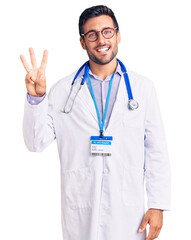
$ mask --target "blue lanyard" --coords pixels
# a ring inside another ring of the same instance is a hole
[[[110,96],[112,85],[113,80],[114,76],[114,72],[113,74],[110,80],[110,81],[107,97],[106,101],[105,108],[102,121],[101,120],[98,108],[95,97],[93,89],[90,78],[89,73],[89,67],[88,65],[87,72],[87,77],[90,88],[90,90],[93,100],[97,114],[98,119],[99,123],[100,133],[100,138],[103,138],[103,130],[105,121],[108,108],[108,107]]]

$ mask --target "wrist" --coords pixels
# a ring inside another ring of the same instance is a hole
[[[46,92],[45,91],[44,95],[40,96],[36,96],[30,95],[27,91],[27,98],[28,102],[32,105],[37,105],[41,102],[43,101],[46,96]]]

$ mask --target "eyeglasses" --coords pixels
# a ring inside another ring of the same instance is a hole
[[[97,40],[99,35],[99,32],[101,32],[103,37],[107,39],[109,39],[113,37],[115,32],[118,28],[116,27],[117,28],[113,28],[107,27],[109,28],[104,28],[103,30],[99,31],[91,30],[88,32],[84,34],[81,34],[82,38],[84,36],[86,37],[88,41],[93,42]]]

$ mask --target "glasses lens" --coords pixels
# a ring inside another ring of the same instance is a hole
[[[108,39],[113,37],[114,35],[115,29],[111,28],[106,28],[101,31],[101,32],[104,38]],[[98,35],[100,31],[91,31],[85,34],[86,38],[87,36],[88,41],[92,42],[97,40],[98,39]]]
[[[106,28],[108,29],[104,29],[103,32],[103,36],[108,39],[113,37],[114,33],[114,29],[110,28]]]
[[[97,38],[97,33],[94,31],[92,31],[88,33],[86,37],[87,37],[89,41],[95,41]]]

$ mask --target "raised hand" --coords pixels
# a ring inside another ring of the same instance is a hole
[[[25,79],[25,83],[26,85],[27,91],[31,96],[40,97],[44,95],[46,91],[46,80],[45,71],[47,63],[48,55],[48,51],[46,50],[44,50],[42,61],[40,66],[38,69],[35,56],[34,51],[32,48],[29,48],[30,58],[31,60],[32,68],[30,67],[25,58],[24,55],[20,55],[20,58],[22,62],[24,67],[27,72]]]

